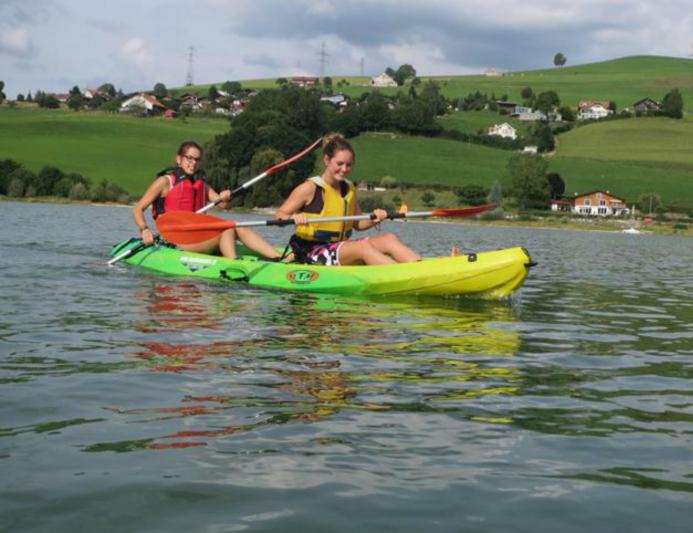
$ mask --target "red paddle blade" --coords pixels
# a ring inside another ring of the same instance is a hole
[[[492,209],[496,208],[496,204],[487,204],[485,205],[455,209],[439,209],[431,211],[432,216],[449,217],[467,217],[476,215]]]
[[[156,223],[158,229],[161,235],[168,241],[177,244],[189,244],[200,243],[214,238],[218,236],[227,229],[236,227],[236,223],[232,221],[208,215],[189,212],[169,212],[163,214],[157,218]]]

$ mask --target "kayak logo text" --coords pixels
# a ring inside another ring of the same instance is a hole
[[[311,283],[319,278],[319,274],[317,272],[309,270],[294,270],[287,273],[286,277],[289,282],[297,284],[306,284]]]

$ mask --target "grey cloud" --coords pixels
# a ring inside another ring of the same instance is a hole
[[[443,50],[445,63],[471,67],[494,66],[509,69],[524,69],[549,66],[554,54],[559,51],[576,59],[593,51],[593,45],[599,32],[610,30],[619,31],[648,24],[653,5],[627,6],[622,2],[602,2],[598,8],[588,6],[573,17],[562,16],[555,2],[533,2],[533,11],[541,13],[545,4],[546,20],[528,14],[524,21],[501,9],[491,17],[487,8],[485,17],[465,17],[453,2],[418,3],[414,4],[349,0],[327,5],[323,10],[311,9],[317,2],[281,2],[257,0],[243,4],[232,19],[231,32],[249,37],[269,37],[288,40],[315,39],[321,36],[334,36],[349,44],[373,53],[379,46],[423,42]],[[603,58],[614,57],[614,51],[631,49],[639,43],[628,42],[626,47],[615,44],[604,52]],[[647,50],[633,50],[632,53],[647,53]]]
[[[249,66],[257,66],[271,68],[277,68],[281,66],[281,62],[274,57],[268,54],[247,54],[242,57],[243,63]]]

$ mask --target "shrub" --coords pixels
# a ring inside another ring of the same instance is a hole
[[[89,197],[89,193],[88,189],[85,184],[81,183],[74,183],[71,187],[68,196],[72,200],[87,200]]]
[[[7,194],[9,197],[18,198],[24,195],[25,184],[23,182],[20,178],[15,177],[11,179],[9,184],[7,188]]]

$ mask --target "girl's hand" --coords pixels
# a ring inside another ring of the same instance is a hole
[[[144,244],[148,245],[152,245],[154,242],[154,238],[152,233],[150,229],[146,228],[141,231],[141,236]]]
[[[308,219],[306,215],[303,213],[296,213],[290,218],[294,221],[295,225],[303,225],[307,224]]]
[[[386,219],[388,215],[387,211],[386,211],[382,209],[378,208],[373,211],[373,213],[376,217],[376,220],[374,220],[374,224],[377,224],[381,222]]]
[[[231,191],[227,189],[219,193],[219,200],[222,202],[226,203],[230,201],[232,196],[232,195]]]

